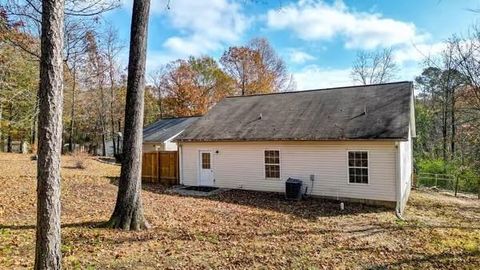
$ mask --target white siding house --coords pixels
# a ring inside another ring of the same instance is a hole
[[[309,195],[384,204],[395,206],[399,213],[403,212],[410,192],[412,172],[412,136],[415,132],[414,126],[413,95],[411,83],[402,83],[332,89],[319,91],[300,92],[230,98],[217,104],[211,111],[188,128],[178,138],[180,157],[180,183],[189,186],[206,186],[275,192],[285,192],[285,182],[289,177],[302,180],[305,194]]]

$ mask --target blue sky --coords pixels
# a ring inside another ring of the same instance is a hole
[[[298,1],[274,0],[170,0],[170,9],[167,8],[167,0],[152,0],[152,6],[149,33],[147,72],[151,72],[172,60],[193,56],[208,55],[218,59],[229,46],[242,45],[255,37],[266,37],[286,62],[289,70],[294,76],[299,90],[346,85],[352,84],[350,69],[356,54],[359,50],[373,50],[392,47],[400,69],[396,80],[412,80],[421,70],[423,57],[438,54],[443,48],[443,42],[453,34],[467,33],[468,27],[477,22],[479,15],[468,10],[480,7],[480,1],[429,0],[375,1],[370,0],[354,1],[349,0],[335,1],[306,0]],[[132,0],[123,0],[123,7],[107,14],[107,19],[119,30],[121,39],[128,45]]]

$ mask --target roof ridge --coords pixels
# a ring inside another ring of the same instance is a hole
[[[387,85],[398,84],[402,84],[406,83],[413,84],[413,81],[399,81],[395,82],[381,83],[376,84],[358,85],[345,86],[316,89],[311,89],[292,91],[280,92],[272,93],[256,94],[241,96],[229,96],[225,98],[242,98],[258,96],[278,95],[285,94],[292,94],[309,92],[324,91],[333,90],[344,89],[348,89],[364,87],[378,86]]]

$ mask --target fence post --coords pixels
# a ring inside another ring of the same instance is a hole
[[[480,178],[477,179],[478,185],[477,190],[478,194],[478,198],[480,201]]]
[[[435,187],[438,188],[438,174],[435,174]]]

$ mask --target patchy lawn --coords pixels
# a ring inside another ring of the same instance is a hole
[[[242,191],[230,191],[211,198],[196,198],[165,194],[161,188],[146,186],[143,195],[146,215],[152,226],[151,230],[138,232],[125,232],[95,227],[108,219],[114,206],[116,193],[115,178],[119,173],[119,167],[98,162],[92,159],[86,160],[86,170],[75,169],[75,161],[70,157],[64,157],[62,191],[62,244],[64,269],[150,269],[159,268],[182,269],[250,269],[254,268],[267,269],[350,269],[354,268],[379,269],[389,268],[466,269],[477,269],[480,264],[480,200],[462,199],[427,192],[412,192],[406,215],[406,221],[398,221],[392,211],[381,208],[346,203],[346,211],[340,212],[337,203],[314,199],[294,203],[284,201],[280,195]],[[32,268],[34,259],[35,215],[35,161],[30,161],[29,156],[12,154],[0,154],[0,269]]]

